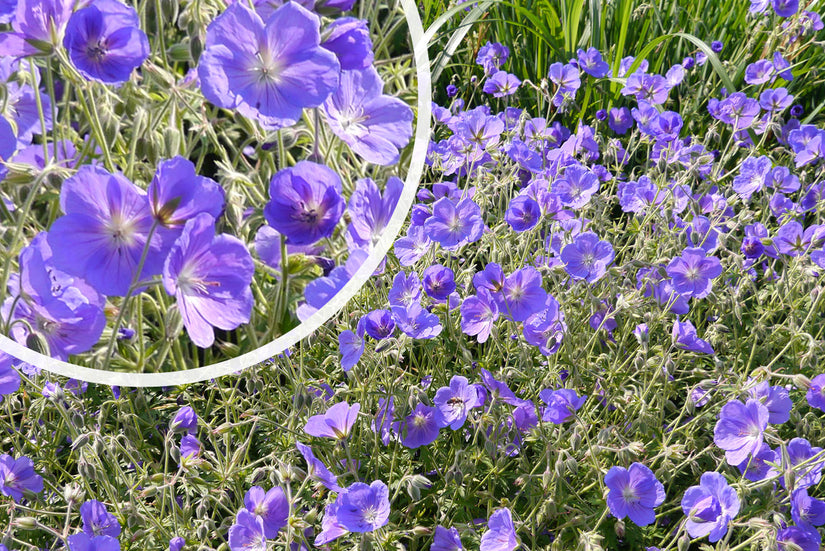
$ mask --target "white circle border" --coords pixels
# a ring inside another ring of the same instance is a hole
[[[83,367],[40,354],[0,334],[0,350],[41,369],[59,375],[92,383],[126,387],[149,387],[176,386],[195,383],[236,373],[272,358],[312,333],[341,310],[372,276],[394,242],[411,209],[423,172],[431,130],[431,70],[426,37],[414,0],[401,0],[402,7],[412,38],[418,84],[418,111],[415,137],[410,166],[402,193],[391,218],[373,251],[343,288],[329,301],[301,324],[273,341],[243,355],[210,365],[188,370],[157,373],[140,373],[118,372]]]

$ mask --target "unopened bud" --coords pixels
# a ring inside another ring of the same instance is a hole
[[[21,517],[16,519],[14,523],[17,527],[24,529],[30,530],[32,529],[36,529],[38,524],[36,518],[32,517]]]

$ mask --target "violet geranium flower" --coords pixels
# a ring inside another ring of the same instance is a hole
[[[746,458],[759,450],[763,442],[763,434],[768,424],[769,412],[766,406],[756,399],[748,399],[744,405],[738,400],[732,400],[723,406],[714,429],[714,443],[726,451],[726,459],[730,465],[737,465],[743,462]]]
[[[102,535],[110,536],[115,538],[119,536],[121,532],[121,527],[115,516],[109,512],[104,504],[96,500],[90,500],[83,503],[80,508],[80,512],[83,523],[83,529],[85,533],[92,537]]]
[[[356,402],[353,406],[349,406],[346,402],[341,402],[332,406],[323,414],[311,416],[305,426],[304,431],[308,434],[318,437],[327,437],[339,439],[345,439],[349,434],[357,418],[360,408],[360,404]]]
[[[253,486],[246,493],[244,497],[244,504],[247,510],[263,519],[264,531],[265,538],[276,538],[279,530],[286,525],[289,514],[289,504],[283,490],[279,487],[275,487],[266,492],[260,486]]]
[[[121,174],[111,174],[98,166],[86,165],[62,183],[60,205],[65,214],[54,222],[48,234],[47,241],[53,253],[52,261],[59,270],[83,278],[97,291],[107,296],[124,296],[128,293],[148,241],[148,247],[139,280],[160,274],[162,270],[168,237],[165,228],[151,232],[153,221],[146,194]]]
[[[419,403],[409,416],[406,417],[404,426],[405,428],[401,444],[405,447],[412,449],[427,445],[435,441],[439,434],[440,428],[444,426],[443,418],[438,408],[429,406]]]
[[[358,533],[370,532],[387,524],[389,520],[390,509],[389,490],[386,484],[380,480],[376,480],[369,485],[359,482],[354,483],[343,491],[338,497],[339,506],[337,512],[337,522],[348,531]]]
[[[710,294],[712,287],[712,280],[720,275],[723,271],[720,260],[713,256],[707,257],[705,251],[698,247],[691,247],[684,250],[681,256],[671,260],[666,269],[668,275],[672,278],[675,291],[685,297],[703,298]]]
[[[449,386],[439,388],[433,400],[434,404],[440,411],[443,418],[444,426],[448,426],[453,430],[457,430],[463,426],[471,409],[481,406],[483,402],[480,398],[476,384],[469,384],[468,379],[460,375],[456,375],[451,378]]]
[[[344,211],[345,202],[341,194],[342,185],[340,177],[328,167],[309,161],[300,161],[296,165],[281,170],[272,177],[270,184],[270,201],[264,208],[264,215],[269,224],[286,237],[288,244],[309,245],[323,238],[331,236]]]
[[[561,424],[572,419],[576,411],[580,409],[587,399],[586,395],[579,397],[574,389],[557,389],[559,390],[546,389],[541,391],[539,396],[547,405],[542,416],[542,420],[550,422],[554,424]]]
[[[30,491],[36,493],[40,493],[43,489],[43,480],[41,476],[35,472],[33,463],[31,459],[27,457],[22,457],[15,459],[7,454],[0,456],[0,493],[12,498],[18,504],[23,497],[25,491]]]
[[[383,94],[383,81],[373,65],[362,70],[342,71],[339,88],[324,102],[323,107],[329,126],[333,133],[346,143],[352,151],[368,162],[386,166],[397,163],[400,156],[399,150],[408,144],[412,136],[413,111],[405,102],[397,98]]]
[[[121,83],[128,80],[133,70],[141,65],[149,55],[149,44],[147,36],[139,27],[139,18],[135,9],[115,0],[95,0],[92,4],[73,13],[69,19],[67,24],[63,43],[73,64],[84,77],[108,84]]]
[[[201,213],[186,223],[182,233],[169,252],[163,271],[163,283],[167,292],[175,297],[187,331],[193,342],[201,348],[210,347],[214,342],[214,327],[227,331],[232,330],[249,321],[253,305],[253,299],[250,286],[254,272],[254,262],[245,245],[237,238],[227,234],[215,235],[215,220],[209,214]]]
[[[583,279],[590,284],[602,278],[606,273],[607,266],[612,263],[615,253],[609,242],[600,240],[594,232],[583,232],[576,236],[573,242],[565,246],[561,253],[561,258],[569,275],[576,279]]]
[[[9,56],[27,56],[42,53],[50,53],[50,49],[57,44],[52,44],[52,24],[57,32],[57,37],[61,36],[72,11],[74,0],[25,0],[11,3],[13,14],[11,20],[12,32],[0,33],[0,51]]]
[[[656,478],[653,472],[643,464],[636,462],[627,469],[617,466],[611,467],[605,476],[605,484],[610,490],[607,497],[607,501],[611,514],[618,519],[622,519],[626,516],[638,526],[645,526],[654,522],[655,518],[654,508],[662,504],[666,497],[664,487]]]
[[[301,117],[303,108],[318,107],[336,90],[339,82],[340,64],[334,53],[320,46],[320,21],[318,16],[294,2],[287,2],[272,13],[265,21],[241,2],[236,2],[214,20],[207,29],[205,47],[199,62],[198,71],[204,96],[217,106],[237,110],[244,116],[256,119],[268,130],[293,125]]]
[[[263,551],[266,549],[266,537],[264,534],[264,521],[262,517],[251,512],[245,508],[238,511],[235,523],[230,527],[228,537],[230,549],[234,550]]]
[[[687,517],[686,528],[689,535],[693,538],[708,536],[709,542],[713,543],[719,540],[727,533],[728,525],[733,518],[738,514],[740,507],[740,501],[734,488],[730,487],[722,474],[715,472],[705,472],[700,479],[700,485],[691,487],[686,490],[681,501],[681,505],[684,513]]]
[[[510,510],[506,507],[493,512],[488,521],[488,529],[482,536],[479,549],[481,551],[514,551],[519,545]]]
[[[193,162],[180,156],[160,162],[147,191],[152,214],[159,223],[167,227],[181,227],[190,219],[202,212],[207,213],[217,219],[223,210],[225,201],[224,189],[214,180],[197,175]]]

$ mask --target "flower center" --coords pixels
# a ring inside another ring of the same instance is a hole
[[[363,513],[363,517],[364,521],[368,524],[375,524],[378,518],[378,512],[375,507],[370,506],[364,509]]]
[[[118,248],[123,247],[131,247],[136,242],[136,225],[134,220],[125,220],[120,213],[114,213],[105,228],[107,233],[110,235],[114,245]]]
[[[416,414],[413,419],[413,424],[416,428],[420,428],[426,425],[427,421],[426,416],[422,414]]]
[[[100,62],[108,52],[108,48],[106,48],[102,40],[96,43],[88,45],[86,49],[86,53],[87,57],[96,62]]]
[[[633,488],[628,485],[622,489],[622,497],[625,502],[630,503],[634,503],[639,500],[634,491]]]

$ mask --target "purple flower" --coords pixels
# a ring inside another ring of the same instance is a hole
[[[268,223],[287,238],[288,243],[303,245],[312,244],[323,238],[331,236],[344,211],[345,203],[341,195],[341,181],[338,175],[326,166],[308,161],[300,161],[295,166],[282,169],[273,176],[270,185],[271,200],[264,208],[264,215]]]
[[[218,218],[223,211],[225,199],[224,189],[214,180],[196,175],[194,163],[180,156],[170,159],[159,163],[156,172],[147,192],[152,213],[157,221],[167,227],[181,227],[190,219],[202,212],[208,213],[214,218]]]
[[[510,52],[507,47],[499,43],[494,43],[488,42],[480,48],[476,59],[476,63],[484,68],[486,74],[491,74],[497,71],[509,57]]]
[[[110,84],[128,81],[133,70],[141,65],[149,56],[149,44],[147,36],[139,27],[139,17],[134,8],[125,5],[115,0],[95,0],[92,4],[73,13],[67,23],[63,44],[67,51],[72,62],[81,74],[88,79]]]
[[[404,431],[401,442],[403,446],[412,449],[431,444],[438,437],[440,428],[446,425],[439,409],[419,403],[409,416],[406,417],[404,425]]]
[[[807,402],[811,407],[819,409],[825,413],[825,373],[816,376],[811,379],[811,383],[806,393],[806,398]]]
[[[193,408],[189,406],[182,406],[176,413],[170,424],[170,429],[174,432],[186,433],[194,435],[197,431],[198,421],[198,417]]]
[[[383,481],[377,480],[368,485],[360,482],[354,483],[343,491],[336,500],[339,504],[337,511],[337,523],[350,532],[362,533],[370,532],[387,524],[390,512],[389,489]]]
[[[439,301],[446,300],[449,296],[456,288],[453,270],[439,264],[434,264],[424,270],[422,279],[425,292],[432,298]]]
[[[214,342],[214,327],[227,331],[235,329],[242,324],[249,322],[253,304],[253,298],[250,286],[255,271],[253,259],[244,243],[237,238],[228,234],[215,235],[215,220],[208,214],[202,212],[187,222],[180,237],[171,249],[163,269],[163,283],[167,292],[175,297],[187,331],[193,343],[202,348],[209,348]]]
[[[672,339],[675,345],[682,349],[705,354],[716,354],[710,343],[698,337],[696,329],[690,321],[681,322],[677,320],[674,324],[672,332]]]
[[[771,466],[767,463],[775,460],[774,451],[764,441],[757,452],[743,460],[737,467],[747,480],[757,482],[765,479],[771,470]]]
[[[320,46],[331,51],[337,56],[342,70],[346,71],[364,69],[372,65],[374,58],[372,41],[369,32],[368,21],[350,17],[341,17],[332,21],[326,28],[326,38]]]
[[[385,446],[389,444],[391,437],[393,426],[398,424],[394,422],[395,412],[395,400],[393,396],[389,396],[389,398],[380,398],[376,415],[371,424],[371,429],[378,435]]]
[[[723,406],[714,429],[714,443],[726,452],[726,459],[729,464],[734,465],[741,464],[746,458],[759,450],[763,442],[763,435],[768,423],[769,413],[767,407],[757,400],[749,398],[745,404],[737,400],[732,400]]]
[[[350,197],[348,209],[351,221],[347,228],[347,239],[351,248],[363,248],[370,252],[373,246],[381,237],[394,212],[404,186],[403,181],[396,177],[390,177],[387,181],[383,194],[373,180],[368,178],[360,179],[356,182],[356,189]]]
[[[356,403],[351,407],[345,402],[341,402],[331,406],[325,413],[310,417],[304,428],[305,433],[318,437],[326,437],[335,438],[341,440],[347,437],[357,419],[358,413],[360,410],[360,404]]]
[[[435,530],[434,539],[429,551],[460,551],[464,549],[461,542],[458,530],[454,527],[448,529],[440,525],[438,525]]]
[[[43,478],[35,472],[32,460],[27,457],[21,457],[17,459],[13,459],[10,455],[5,454],[0,456],[0,493],[13,499],[18,504],[23,497],[25,491],[29,491],[35,493],[40,493],[43,489]]]
[[[786,88],[782,87],[765,90],[760,94],[759,102],[761,107],[765,110],[771,112],[780,112],[789,107],[790,107],[794,100],[794,96],[789,94]]]
[[[430,239],[437,242],[447,250],[454,250],[465,244],[477,241],[481,238],[485,226],[481,214],[481,209],[471,198],[465,198],[455,202],[444,196],[433,204],[433,214],[424,222],[424,229]]]
[[[561,259],[564,263],[567,272],[573,279],[583,279],[589,283],[593,283],[603,277],[606,273],[607,266],[612,263],[615,253],[609,242],[600,240],[596,234],[590,231],[578,234],[572,243],[565,246],[561,253]]]
[[[804,229],[800,223],[795,221],[790,221],[781,226],[777,231],[774,240],[774,245],[779,253],[795,257],[802,255],[812,249],[820,248],[825,237],[825,226],[815,224]]]
[[[591,47],[586,51],[579,49],[577,51],[577,59],[579,67],[587,74],[597,78],[603,78],[608,74],[609,66],[603,59],[601,53],[595,48]]]
[[[193,434],[186,434],[181,438],[180,449],[180,454],[181,458],[189,458],[187,459],[195,458],[201,454],[201,444]]]
[[[53,253],[52,261],[57,268],[69,274],[81,277],[102,294],[112,296],[125,296],[129,291],[145,248],[149,243],[139,280],[160,274],[167,250],[168,230],[159,229],[152,233],[153,220],[146,193],[119,174],[111,174],[96,166],[85,165],[73,176],[64,181],[61,188],[60,205],[65,214],[53,223],[47,237],[48,243]]]
[[[687,517],[686,528],[689,535],[693,538],[708,536],[708,540],[712,543],[717,541],[723,537],[727,531],[729,522],[739,513],[740,502],[735,490],[729,486],[723,475],[715,472],[705,472],[700,479],[700,485],[691,487],[686,490],[681,502],[682,510]]]
[[[567,327],[564,321],[564,315],[557,300],[552,295],[548,294],[543,309],[529,317],[523,324],[523,334],[527,343],[538,347],[543,356],[549,356],[557,352],[561,346]]]
[[[715,257],[707,257],[705,251],[697,247],[692,247],[684,250],[681,256],[671,260],[666,269],[667,273],[672,279],[675,291],[687,298],[692,297],[697,298],[703,298],[710,294],[712,287],[712,280],[722,274],[721,262]]]
[[[307,462],[307,472],[308,476],[320,482],[329,490],[335,492],[340,492],[341,490],[337,483],[337,477],[331,473],[323,462],[316,458],[310,447],[299,442],[296,442],[296,447]]]
[[[487,289],[479,288],[477,291],[477,295],[468,297],[461,303],[461,328],[464,333],[471,336],[476,335],[478,343],[484,343],[489,337],[495,322],[499,316],[499,309],[495,301]]]
[[[755,85],[762,84],[769,81],[774,74],[775,70],[773,64],[768,60],[763,59],[750,64],[746,67],[744,80],[748,84]]]
[[[80,512],[83,524],[83,531],[91,537],[102,535],[110,536],[116,538],[121,534],[121,527],[115,516],[108,512],[106,506],[102,503],[96,500],[90,500],[83,503],[80,508]]]
[[[654,522],[655,518],[654,508],[660,505],[665,500],[666,494],[663,486],[656,478],[653,472],[643,464],[635,462],[627,469],[617,466],[611,467],[605,476],[604,482],[609,489],[607,501],[611,514],[618,519],[622,519],[627,516],[638,526],[645,526]]]
[[[526,320],[532,315],[542,310],[547,298],[547,293],[542,287],[542,275],[534,268],[529,266],[520,269],[507,276],[502,287],[500,309],[503,315],[517,322],[522,322]]]
[[[27,56],[42,53],[50,53],[52,47],[57,45],[53,41],[52,25],[55,30],[57,37],[62,36],[67,22],[71,14],[74,2],[70,0],[27,0],[10,3],[9,10],[13,32],[0,33],[0,51],[9,56]],[[8,19],[0,16],[0,22],[9,23]]]
[[[378,309],[370,312],[363,317],[365,330],[366,334],[377,340],[382,340],[391,336],[395,329],[395,324],[391,311],[386,309]]]
[[[483,92],[499,98],[514,94],[518,89],[522,81],[514,75],[503,71],[497,71],[487,79],[483,87]]]
[[[796,526],[788,526],[778,530],[776,538],[779,551],[820,551],[821,537],[817,530]]]
[[[594,173],[584,167],[576,165],[571,165],[565,169],[563,175],[558,177],[552,184],[551,193],[558,196],[561,200],[563,205],[576,210],[581,208],[587,204],[594,193],[598,192],[599,186],[599,179]]]
[[[345,330],[339,334],[339,351],[341,355],[341,364],[343,371],[348,371],[358,363],[365,349],[365,342],[364,338],[365,330],[365,320],[363,317],[357,325],[356,332]]]
[[[522,232],[531,229],[537,225],[542,215],[541,209],[538,203],[533,199],[526,195],[518,195],[511,200],[505,215],[505,219],[515,232]]]
[[[276,538],[279,531],[282,527],[286,526],[290,507],[286,497],[283,491],[280,487],[275,487],[266,492],[259,486],[253,486],[246,493],[244,497],[244,505],[248,511],[263,519],[264,536],[267,538]]]
[[[4,318],[14,321],[21,320],[27,323],[11,323],[10,336],[20,343],[26,343],[33,334],[39,336],[47,346],[49,355],[65,360],[69,355],[87,351],[99,341],[106,322],[103,306],[104,299],[80,278],[74,277],[53,267],[52,252],[47,243],[47,235],[41,232],[20,253],[20,275],[13,274],[9,281],[9,296],[0,310]]]
[[[771,4],[776,14],[782,17],[790,17],[798,11],[799,4],[799,0],[771,0]]]
[[[200,58],[198,69],[203,92],[207,99],[220,107],[237,109],[242,115],[257,119],[267,130],[293,125],[300,117],[304,108],[320,106],[339,85],[340,65],[334,53],[320,46],[320,22],[317,16],[294,2],[288,2],[273,12],[264,23],[259,15],[247,8],[243,2],[236,2],[216,18],[207,29],[205,48]]]
[[[820,526],[825,524],[825,502],[809,496],[806,489],[798,489],[793,492],[791,498],[791,512],[794,522],[801,527],[810,530],[816,531],[815,526]]]
[[[395,275],[392,287],[388,293],[388,298],[390,305],[407,307],[420,301],[421,293],[421,283],[417,273],[413,272],[408,276],[402,270]]]
[[[177,536],[170,539],[169,544],[169,551],[181,551],[187,542],[183,537]]]
[[[793,403],[789,396],[788,390],[780,386],[770,386],[769,381],[764,381],[749,389],[748,393],[750,397],[759,401],[765,405],[769,413],[769,418],[768,422],[772,424],[782,424],[786,422],[790,419],[790,412],[793,406]]]
[[[430,339],[439,335],[443,328],[437,315],[430,312],[416,302],[408,306],[392,306],[392,317],[398,328],[408,336],[415,339]],[[457,295],[454,293],[447,299],[452,310],[452,297]]]
[[[322,104],[331,130],[350,147],[352,151],[368,162],[383,165],[392,165],[398,162],[400,155],[400,149],[408,144],[412,136],[413,111],[405,102],[397,98],[382,94],[383,83],[376,69],[372,65],[362,70],[342,71],[339,88]]]
[[[544,409],[541,420],[555,424],[562,424],[572,419],[576,411],[580,409],[587,399],[586,395],[579,397],[575,390],[569,389],[545,389],[540,392],[539,397],[548,406]]]
[[[510,510],[506,507],[495,511],[490,517],[488,521],[488,529],[482,536],[479,549],[481,551],[514,551],[519,545]]]
[[[229,529],[229,544],[231,551],[266,551],[266,540],[264,522],[263,518],[255,514],[244,508],[238,511],[235,522]]]
[[[15,366],[19,361],[4,352],[0,351],[0,401],[2,400],[2,396],[11,394],[19,389],[21,382],[20,376]]]
[[[455,374],[450,381],[449,387],[442,387],[438,389],[433,401],[443,417],[443,426],[448,426],[453,430],[457,430],[463,426],[471,409],[482,406],[482,402],[475,384],[469,384],[465,377]]]
[[[562,106],[566,99],[570,99],[575,96],[576,91],[580,88],[581,84],[579,69],[571,64],[564,64],[557,62],[549,66],[549,72],[548,77],[557,87],[552,98],[552,103],[557,107]]]
[[[790,478],[795,482],[791,490],[812,487],[821,481],[823,467],[825,463],[821,456],[816,460],[811,459],[822,452],[822,447],[812,447],[808,440],[796,437],[789,441],[786,447],[788,464],[781,449],[775,449],[773,463],[780,465],[780,470],[772,467],[768,475],[782,474],[779,480],[781,486],[787,489],[785,480],[792,470],[793,474]]]
[[[82,532],[69,536],[66,541],[69,551],[120,551],[120,545],[118,540],[111,536],[105,535],[91,536],[85,532]]]
[[[660,75],[650,74],[637,71],[627,77],[626,83],[624,87],[620,92],[624,95],[633,95],[640,102],[646,102],[651,105],[656,105],[664,103],[668,99],[669,87],[666,79]]]
[[[429,250],[432,242],[427,234],[423,225],[410,225],[406,237],[399,238],[394,244],[394,252],[401,266],[410,266],[414,264],[424,256]]]
[[[759,157],[749,157],[742,163],[739,174],[733,178],[733,188],[745,201],[749,200],[752,195],[766,187],[768,177],[773,167],[769,158],[763,155]]]
[[[626,107],[615,107],[610,109],[609,114],[608,125],[612,130],[618,134],[623,135],[633,126],[633,120],[630,109]]]

